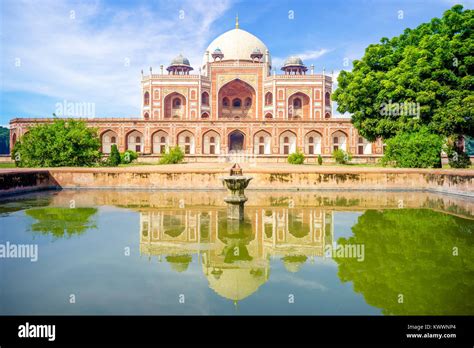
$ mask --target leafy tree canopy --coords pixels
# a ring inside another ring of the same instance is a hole
[[[118,166],[121,162],[121,157],[116,144],[113,144],[111,147],[111,152],[106,164],[110,166]]]
[[[184,153],[180,146],[173,146],[175,147],[171,147],[167,153],[163,154],[162,158],[160,159],[159,164],[175,164],[183,162],[184,158]]]
[[[440,135],[430,133],[426,127],[421,127],[417,132],[401,132],[386,141],[387,145],[382,162],[384,164],[393,164],[397,167],[414,168],[437,168],[441,167],[441,160],[440,155],[442,148],[443,140]]]
[[[333,93],[333,98],[338,104],[338,111],[353,113],[352,121],[362,136],[372,141],[378,137],[389,138],[395,135],[398,131],[415,130],[421,125],[427,125],[431,132],[446,136],[474,133],[473,115],[474,105],[473,83],[474,49],[474,10],[464,10],[459,4],[444,13],[443,18],[436,18],[413,29],[406,29],[402,35],[391,39],[382,38],[380,44],[370,44],[361,60],[354,60],[352,72],[342,71],[338,78],[338,89]]]
[[[12,157],[19,167],[48,167],[71,166],[89,166],[96,165],[100,159],[101,155],[99,150],[101,145],[97,134],[97,130],[93,128],[89,128],[84,121],[69,119],[71,120],[57,119],[52,123],[46,123],[31,127],[27,133],[16,143],[12,153]]]
[[[339,265],[338,275],[343,282],[351,281],[356,292],[362,294],[368,304],[382,309],[382,313],[388,315],[472,315],[474,311],[474,302],[472,298],[474,291],[474,222],[470,220],[426,209],[398,209],[383,211],[369,210],[359,217],[357,224],[352,227],[353,236],[339,239],[337,244],[344,245],[364,244],[366,258],[361,263],[355,258],[334,258]],[[403,302],[399,301],[399,294],[403,294]]]
[[[0,126],[0,154],[8,154],[9,152],[9,139],[10,133],[9,129],[4,127]]]
[[[25,213],[37,221],[31,225],[31,230],[45,235],[50,234],[57,238],[68,237],[75,235],[80,235],[89,229],[96,228],[95,222],[91,222],[91,217],[96,214],[97,210],[96,208],[74,208],[52,207],[48,207],[44,208],[35,208],[26,210]]]

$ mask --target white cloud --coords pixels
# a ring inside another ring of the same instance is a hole
[[[288,55],[293,56],[300,57],[306,65],[308,60],[315,60],[319,58],[327,53],[331,51],[330,49],[322,48],[318,50],[310,50],[298,53]],[[288,57],[273,57],[272,60],[272,65],[276,68],[280,68]]]
[[[306,60],[316,59],[320,57],[329,52],[330,52],[330,50],[325,48],[323,48],[319,50],[306,51],[298,55],[301,59]]]
[[[38,1],[10,1],[2,3],[2,58],[1,66],[3,77],[2,92],[24,92],[43,95],[58,101],[94,102],[100,116],[138,116],[140,101],[140,69],[147,73],[150,65],[158,72],[160,64],[167,65],[172,58],[180,53],[185,54],[196,68],[200,63],[202,52],[215,33],[211,33],[211,26],[230,6],[230,1],[214,0],[203,2],[189,0],[179,4],[164,1],[159,7],[155,4],[136,6],[132,9],[107,7],[101,1],[75,2],[50,0]],[[25,103],[22,107],[34,114],[34,104]],[[16,58],[21,60],[21,66],[15,67]]]

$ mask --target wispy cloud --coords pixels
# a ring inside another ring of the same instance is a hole
[[[295,286],[307,289],[323,291],[327,291],[329,289],[325,285],[318,282],[319,281],[304,279],[292,274],[283,273],[274,276],[270,278],[270,281],[280,283],[289,283]]]
[[[330,52],[331,50],[326,48],[322,48],[318,50],[310,50],[292,54],[289,54],[289,56],[295,56],[301,58],[306,65],[308,61],[315,60]],[[288,57],[273,57],[272,60],[272,65],[277,68],[282,67],[285,61]]]
[[[96,110],[100,112],[105,110],[111,114],[102,116],[126,116],[139,112],[140,98],[140,70],[153,66],[157,72],[160,64],[166,65],[177,54],[184,53],[196,68],[201,62],[202,52],[214,34],[209,28],[230,6],[230,1],[214,0],[203,2],[189,0],[180,3],[166,2],[155,4],[134,4],[133,8],[113,7],[100,1],[68,1],[62,2],[54,0],[34,1],[18,1],[8,0],[2,3],[2,58],[1,66],[3,77],[2,92],[38,94],[62,102],[63,100],[96,103]],[[35,108],[25,103],[24,107]]]

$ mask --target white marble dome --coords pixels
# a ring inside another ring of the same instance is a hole
[[[236,28],[228,31],[222,34],[212,41],[206,49],[209,53],[209,58],[211,62],[213,61],[211,55],[218,47],[221,50],[224,56],[222,60],[224,61],[231,60],[244,60],[251,61],[250,55],[257,49],[264,55],[267,50],[266,45],[258,38],[254,35],[244,30]],[[203,65],[206,65],[206,55],[204,52]],[[269,55],[269,63],[271,66],[271,59]]]

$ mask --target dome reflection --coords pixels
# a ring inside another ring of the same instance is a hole
[[[151,257],[156,256],[160,259],[164,258],[175,272],[186,272],[195,254],[201,264],[203,273],[207,278],[210,288],[220,296],[236,303],[252,295],[270,278],[270,258],[279,258],[288,272],[298,272],[310,258],[323,257],[325,245],[333,243],[333,213],[320,208],[284,208],[280,207],[258,208],[249,208],[246,212],[245,221],[227,220],[225,211],[217,207],[211,207],[206,210],[192,209],[140,211],[140,253]]]

